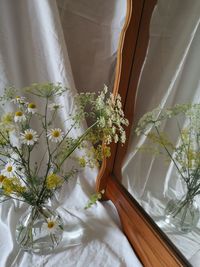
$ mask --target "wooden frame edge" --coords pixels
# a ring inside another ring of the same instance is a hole
[[[106,195],[114,204],[118,212],[124,232],[126,235],[134,250],[145,267],[170,267],[191,266],[188,262],[179,251],[160,229],[155,224],[148,214],[144,211],[134,199],[127,191],[119,182],[116,178],[110,176],[108,179],[108,183],[106,189]]]

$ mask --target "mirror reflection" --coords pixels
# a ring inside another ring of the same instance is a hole
[[[170,118],[163,119],[161,124],[148,124],[148,130],[137,137],[135,131],[136,126],[143,115],[157,107],[160,108],[147,116],[145,120],[155,121],[159,121],[163,114],[161,110],[173,107],[177,104],[187,103],[192,104],[199,103],[200,99],[199,72],[200,72],[199,53],[200,26],[199,28],[200,1],[181,0],[169,1],[159,0],[152,17],[150,28],[150,41],[145,61],[143,67],[137,92],[136,109],[134,115],[134,125],[127,155],[123,167],[123,184],[127,189],[167,235],[193,266],[199,266],[200,258],[200,226],[199,213],[200,201],[198,189],[200,184],[199,173],[200,168],[199,157],[199,130],[198,125],[200,105],[186,107],[187,111],[179,110],[179,117],[174,115],[177,111],[172,111],[164,114]],[[168,216],[173,206],[178,206],[181,200],[186,198],[188,192],[193,196],[188,198],[187,203],[182,206],[172,215]],[[178,223],[173,221],[177,216],[181,217]],[[169,204],[170,199],[178,202],[173,203]],[[191,209],[190,203],[195,204]],[[183,225],[184,220],[187,226]]]

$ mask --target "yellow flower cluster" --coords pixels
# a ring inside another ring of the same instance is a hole
[[[13,123],[13,119],[14,117],[13,113],[9,112],[7,113],[5,113],[1,118],[1,122],[4,124],[9,124]]]
[[[13,193],[17,194],[17,195],[22,193],[26,191],[26,187],[22,186],[20,179],[16,177],[11,178],[1,177],[3,178],[2,185],[3,190],[5,195],[9,195]]]
[[[53,173],[49,175],[48,174],[46,181],[46,185],[47,189],[55,189],[62,185],[64,181],[63,180],[61,177]]]

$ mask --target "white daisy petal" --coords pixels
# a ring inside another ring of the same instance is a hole
[[[44,231],[50,234],[55,234],[59,229],[59,225],[55,217],[50,217],[52,218],[47,218],[47,222],[43,223],[42,227]]]
[[[21,140],[23,144],[30,145],[34,145],[34,142],[35,144],[38,140],[38,136],[37,132],[31,129],[28,129],[23,132],[25,133],[21,133]]]
[[[61,142],[63,140],[64,134],[61,129],[57,128],[53,129],[48,130],[47,134],[47,138],[48,137],[50,141],[57,143],[57,142]]]
[[[37,111],[37,109],[36,104],[32,103],[29,103],[27,109],[29,113],[35,114]]]
[[[12,161],[8,161],[3,170],[1,170],[1,175],[3,175],[9,178],[12,178],[15,174],[16,170],[16,166]]]
[[[23,112],[21,111],[17,111],[16,113],[15,111],[14,121],[17,122],[21,122],[26,121],[26,118]]]

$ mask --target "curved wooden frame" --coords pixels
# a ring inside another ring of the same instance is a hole
[[[133,248],[144,266],[151,267],[162,267],[191,266],[188,262],[166,236],[157,226],[144,210],[139,205],[135,200],[121,184],[121,169],[124,157],[127,150],[128,140],[125,146],[114,144],[111,147],[112,155],[108,161],[104,160],[96,184],[97,191],[105,190],[105,194],[104,199],[109,199],[114,203],[120,217],[123,229]],[[129,122],[133,121],[136,91],[142,66],[146,53],[149,37],[149,28],[151,16],[157,0],[127,0],[127,14],[125,24],[121,34],[119,45],[115,84],[113,90],[114,94],[120,93],[124,107],[125,116],[129,119]],[[127,140],[130,137],[131,122],[127,131]]]

